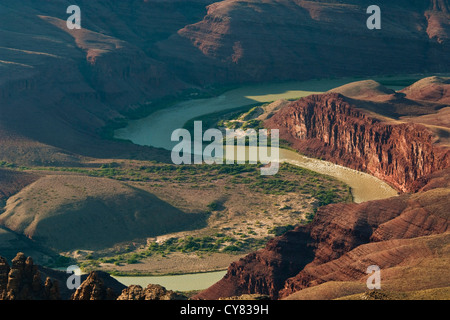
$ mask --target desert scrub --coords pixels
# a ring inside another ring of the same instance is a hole
[[[264,129],[264,122],[260,120],[256,120],[255,119],[247,121],[241,126],[242,130],[252,129],[257,130]]]
[[[273,234],[275,236],[279,236],[289,231],[294,229],[296,227],[293,225],[288,225],[284,226],[277,226],[270,228],[268,232],[269,234]]]
[[[185,165],[157,164],[149,162],[145,165],[134,165],[113,162],[108,164],[104,164],[98,168],[82,168],[38,167],[32,169],[54,171],[79,173],[87,176],[108,178],[123,181],[131,181],[152,183],[154,187],[164,186],[160,182],[176,184],[198,189],[214,187],[213,181],[223,180],[228,190],[235,188],[246,188],[252,192],[277,195],[283,195],[290,193],[303,194],[306,198],[313,197],[317,199],[317,207],[331,203],[351,201],[351,194],[349,188],[336,180],[303,168],[284,163],[280,165],[279,172],[273,176],[261,176],[260,171],[261,164],[205,165]],[[17,168],[17,166],[3,161],[0,166],[10,168]],[[216,211],[216,203],[210,203],[208,210]]]
[[[154,242],[150,243],[146,249],[139,252],[121,254],[113,257],[103,257],[95,259],[90,255],[90,259],[82,262],[83,270],[90,270],[95,267],[98,267],[101,263],[105,263],[117,265],[131,264],[135,264],[148,257],[153,256],[160,256],[164,257],[172,253],[195,253],[199,254],[218,253],[226,253],[231,254],[253,251],[262,248],[271,237],[256,239],[246,236],[243,238],[237,239],[233,237],[218,233],[211,236],[196,237],[190,236],[183,238],[170,238],[161,243]],[[245,235],[241,233],[239,235]]]
[[[14,163],[10,163],[6,161],[0,161],[0,168],[5,168],[13,170],[24,171],[22,170],[27,170],[31,169],[29,167],[21,166],[18,165]]]
[[[197,121],[202,121],[203,126],[203,130],[207,130],[208,128],[212,128],[225,127],[231,129],[236,129],[241,125],[237,122],[229,121],[229,119],[239,119],[243,114],[244,116],[247,112],[259,104],[251,104],[253,105],[244,106],[229,110],[220,111],[189,120],[184,124],[183,128],[188,130],[193,134],[194,122]]]
[[[210,203],[207,206],[209,210],[214,211],[219,211],[223,209],[223,208],[222,204],[218,201],[214,201]]]

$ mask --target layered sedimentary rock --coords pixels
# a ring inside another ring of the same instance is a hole
[[[325,206],[319,209],[312,223],[307,226],[302,226],[270,241],[265,248],[249,255],[235,263],[231,264],[225,277],[213,286],[197,295],[195,299],[216,299],[223,297],[252,293],[269,294],[273,299],[285,297],[300,290],[332,281],[360,281],[364,278],[367,267],[371,265],[377,265],[384,270],[401,266],[413,268],[425,259],[437,258],[446,261],[450,258],[444,249],[450,240],[448,211],[450,190],[448,186],[412,195],[406,194],[399,197],[360,204],[338,204]],[[449,286],[445,273],[426,284],[432,286]],[[438,250],[434,247],[437,242],[443,247]],[[364,285],[360,285],[360,290],[364,291]],[[415,285],[411,277],[411,286]],[[434,271],[429,269],[430,276]],[[421,275],[415,274],[419,280]]]
[[[368,1],[298,1],[286,0],[244,1],[228,0],[214,3],[210,0],[171,1],[143,0],[126,1],[111,5],[105,2],[79,1],[82,12],[82,30],[69,30],[66,26],[66,1],[18,1],[4,0],[0,6],[2,13],[0,44],[0,65],[3,71],[0,75],[0,153],[9,161],[38,164],[72,164],[78,161],[76,154],[98,157],[124,156],[157,157],[156,152],[134,146],[101,141],[99,131],[112,121],[123,121],[123,114],[135,111],[144,103],[148,112],[157,99],[202,85],[207,87],[232,83],[300,79],[353,75],[408,72],[449,72],[449,49],[448,0],[434,1],[382,1],[382,30],[368,30],[366,26]]]
[[[68,4],[64,1],[38,2],[28,0],[20,2],[7,0],[1,3],[2,20],[0,24],[0,112],[0,151],[2,159],[17,163],[48,164],[73,164],[80,160],[73,153],[90,156],[110,157],[116,155],[151,157],[159,157],[151,149],[101,140],[101,129],[112,121],[124,119],[122,113],[132,112],[140,103],[170,95],[176,94],[188,86],[168,70],[164,64],[152,58],[149,51],[153,43],[166,37],[205,12],[206,0],[192,1],[189,5],[184,2],[136,1],[123,2],[113,5],[103,2],[82,1],[78,3],[82,12],[82,30],[69,30],[66,26]]]
[[[358,109],[353,101],[337,93],[331,93],[323,95],[313,95],[302,99],[287,106],[266,122],[267,127],[280,129],[280,136],[292,143],[293,147],[302,152],[315,157],[320,157],[345,166],[369,173],[384,180],[401,191],[410,191],[417,179],[450,166],[450,150],[434,145],[434,137],[432,132],[424,126],[419,124],[387,122],[368,114],[366,110]]]
[[[365,24],[369,16],[366,12],[367,8],[375,3],[368,1],[296,1],[286,0],[248,1],[227,0],[210,4],[203,20],[180,29],[177,34],[159,43],[161,60],[168,61],[173,69],[180,70],[179,75],[188,81],[209,84],[213,82],[245,82],[310,78],[312,74],[318,78],[322,77],[366,74],[378,74],[395,72],[414,73],[427,66],[427,71],[436,72],[448,69],[449,62],[448,51],[450,30],[449,25],[449,1],[378,1],[377,5],[381,8],[382,25],[381,30],[369,30]]]

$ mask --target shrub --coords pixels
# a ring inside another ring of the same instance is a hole
[[[289,231],[294,229],[296,227],[292,225],[288,225],[286,226],[277,226],[270,229],[269,232],[270,234],[274,234],[275,236],[279,236]]]
[[[220,203],[216,201],[214,201],[207,205],[208,208],[213,211],[217,211],[220,207]]]
[[[230,245],[226,247],[223,250],[223,252],[231,253],[240,251],[241,249],[238,247],[234,245]]]

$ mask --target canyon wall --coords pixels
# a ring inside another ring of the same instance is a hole
[[[376,3],[381,9],[382,25],[380,30],[370,30],[365,26],[369,15],[365,12],[372,2],[347,0],[307,1],[277,0],[257,1],[226,0],[211,4],[202,20],[186,26],[167,39],[157,43],[159,57],[188,82],[208,85],[212,83],[233,83],[320,78],[382,74],[428,72],[448,72],[449,61],[449,4],[448,0],[436,1],[427,0],[411,1],[380,1]]]
[[[293,147],[302,153],[315,157],[321,158],[361,171],[367,172],[387,182],[402,192],[413,191],[416,187],[415,182],[420,178],[450,166],[450,150],[434,145],[433,133],[424,126],[419,124],[390,122],[382,121],[369,114],[366,110],[358,109],[351,100],[337,93],[330,93],[323,95],[312,95],[291,104],[280,111],[265,123],[268,128],[280,129],[280,137],[292,143]]]
[[[40,2],[26,0],[21,2],[6,0],[0,4],[2,15],[0,23],[0,113],[0,155],[3,160],[28,164],[72,164],[78,161],[74,155],[106,157],[117,156],[133,157],[138,154],[148,157],[157,157],[151,148],[142,148],[122,143],[104,142],[102,128],[114,121],[124,121],[124,115],[134,111],[141,103],[153,101],[168,96],[175,95],[189,86],[178,79],[163,63],[152,58],[150,50],[155,42],[164,39],[186,24],[194,21],[205,13],[208,2],[203,0],[186,2],[182,1],[123,1],[114,5],[104,2],[80,1],[79,5],[82,11],[82,30],[69,30],[66,26],[68,4],[63,0]],[[13,148],[23,150],[23,154],[18,157]]]
[[[368,30],[366,26],[368,1],[295,1],[289,0],[243,1],[227,0],[215,3],[211,0],[170,1],[142,0],[125,1],[112,5],[105,2],[79,1],[83,20],[81,30],[69,30],[65,27],[67,2],[62,0],[39,2],[28,0],[21,1],[5,0],[0,5],[3,14],[0,23],[0,65],[3,71],[0,75],[0,131],[2,140],[0,152],[5,159],[18,161],[8,144],[20,145],[16,142],[5,141],[9,134],[57,148],[48,150],[43,145],[36,156],[24,143],[19,146],[41,165],[48,154],[66,154],[54,162],[71,162],[69,153],[103,157],[120,156],[130,157],[144,151],[130,145],[103,143],[100,134],[103,127],[113,121],[124,121],[124,115],[142,107],[148,111],[158,99],[194,90],[207,91],[218,86],[239,83],[379,74],[422,72],[449,72],[449,21],[448,1],[381,1],[383,26],[381,30]]]
[[[265,248],[249,255],[230,265],[227,273],[223,279],[206,290],[196,295],[195,299],[215,299],[244,294],[268,294],[273,299],[285,298],[302,290],[330,282],[348,282],[353,281],[358,284],[359,292],[365,292],[366,268],[371,265],[377,265],[387,274],[391,274],[390,279],[384,278],[384,289],[397,290],[395,286],[405,276],[403,268],[418,268],[425,259],[434,259],[444,266],[449,260],[448,252],[444,249],[450,241],[448,208],[450,204],[448,178],[450,173],[447,169],[446,177],[448,185],[413,195],[405,194],[398,197],[359,204],[335,204],[322,207],[318,210],[313,222],[306,226],[300,226],[270,241]],[[402,289],[409,290],[427,287],[444,287],[450,285],[448,277],[437,269],[429,268],[419,272],[409,279],[409,286],[404,284]],[[430,278],[424,284],[422,272],[428,272]],[[345,291],[336,290],[335,297],[345,295]],[[320,299],[327,295],[315,297]]]

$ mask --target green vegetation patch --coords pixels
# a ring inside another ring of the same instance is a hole
[[[211,236],[196,237],[190,236],[182,238],[170,238],[165,241],[160,243],[154,242],[150,243],[145,250],[138,252],[125,253],[114,256],[104,257],[95,257],[92,255],[87,256],[85,261],[79,264],[83,270],[88,271],[99,267],[101,263],[107,263],[117,265],[130,264],[134,264],[138,263],[144,259],[155,255],[165,257],[172,253],[195,253],[199,254],[206,253],[218,253],[239,254],[256,250],[261,248],[266,244],[270,237],[258,239],[250,238],[240,239],[230,236],[226,236],[223,234],[217,233]]]
[[[276,226],[270,229],[269,232],[269,233],[274,235],[275,236],[279,236],[285,233],[294,229],[296,227],[293,225],[289,225],[285,226]]]

